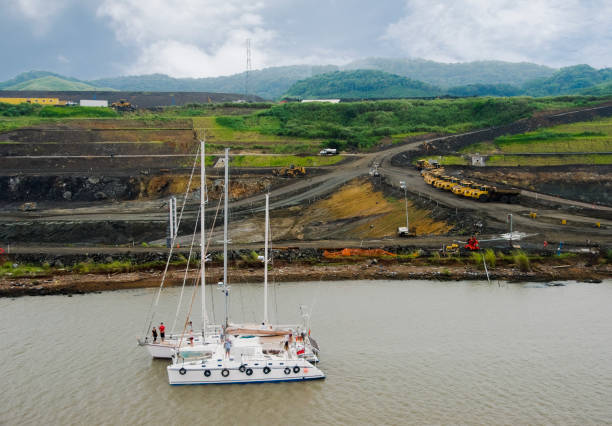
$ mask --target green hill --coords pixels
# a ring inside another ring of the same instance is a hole
[[[599,84],[582,90],[580,93],[585,95],[600,96],[608,96],[612,95],[612,81],[607,82]]]
[[[586,65],[578,65],[558,70],[530,63],[513,63],[498,61],[485,61],[449,64],[419,59],[368,58],[352,62],[342,67],[331,65],[318,66],[304,65],[273,67],[249,72],[248,93],[260,96],[266,99],[278,99],[284,94],[300,93],[303,97],[334,97],[369,98],[426,97],[447,94],[454,96],[551,96],[567,94],[610,94],[610,88],[605,84],[612,80],[612,68],[598,70]],[[0,90],[99,90],[245,93],[246,74],[242,73],[226,76],[206,78],[175,78],[162,74],[114,77],[85,81],[45,71],[29,71],[4,82],[0,82]],[[318,81],[301,82],[324,74],[331,74]],[[352,72],[364,73],[364,70],[383,74],[345,74]]]
[[[245,87],[246,77],[245,72],[228,76],[205,78],[175,78],[162,74],[117,77],[100,79],[88,82],[97,86],[105,86],[112,87],[118,90],[139,91],[202,91],[226,93],[245,93]],[[321,73],[336,70],[336,66],[313,66],[300,65],[296,66],[274,67],[249,72],[249,82],[248,93],[257,95],[267,99],[278,99],[293,84],[297,81]]]
[[[598,70],[593,68],[588,65],[577,65],[563,68],[547,79],[539,79],[528,82],[522,87],[525,94],[533,96],[551,96],[565,94],[571,94],[582,93],[584,89],[604,83],[609,81],[612,82],[612,68],[606,68]]]
[[[431,97],[441,94],[441,90],[437,87],[396,75],[374,70],[357,70],[355,71],[339,71],[315,76],[295,83],[286,93],[286,97],[293,97],[317,99],[326,98],[359,99],[390,98]]]
[[[446,93],[451,96],[463,97],[474,96],[490,96],[503,97],[518,96],[524,93],[519,87],[507,84],[472,84],[470,85],[452,87],[447,90]]]
[[[14,90],[51,91],[79,91],[102,90],[115,90],[93,85],[74,78],[62,76],[61,75],[45,71],[32,71],[23,73],[10,80],[0,83],[0,90]]]
[[[367,58],[354,61],[341,68],[345,70],[364,69],[374,69],[406,77],[442,87],[449,87],[476,84],[507,84],[519,86],[528,81],[540,78],[547,78],[553,75],[556,70],[545,66],[525,62],[517,63],[498,61],[480,61],[460,63],[441,63],[428,60],[403,58],[398,59],[384,58]]]
[[[51,76],[47,76],[23,82],[3,89],[6,90],[23,90],[42,91],[40,90],[49,91],[84,91],[107,90],[113,90],[115,89],[100,88],[83,82],[67,80],[59,77]]]
[[[43,77],[52,76],[60,77],[61,78],[66,78],[57,74],[46,71],[31,71],[22,73],[11,79],[0,83],[0,90],[6,90],[10,87],[29,81]]]

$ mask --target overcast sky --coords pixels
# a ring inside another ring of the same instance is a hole
[[[1,81],[27,70],[47,70],[84,79],[121,75],[163,73],[178,77],[202,77],[233,74],[244,70],[246,63],[245,39],[252,39],[252,63],[254,69],[277,65],[306,64],[343,64],[351,60],[373,56],[422,58],[446,62],[494,59],[517,62],[526,61],[557,67],[587,62],[597,68],[612,66],[612,0],[258,0],[0,0],[0,48],[2,52]]]

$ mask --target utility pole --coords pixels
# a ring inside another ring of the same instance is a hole
[[[512,214],[508,214],[509,227],[510,231],[510,235],[509,242],[511,248],[513,245],[513,229]]]
[[[177,223],[176,218],[175,197],[173,196],[168,200],[169,214],[168,218],[169,224],[167,242],[167,248],[172,247],[173,243],[176,233],[176,227]]]
[[[252,67],[251,60],[251,39],[249,38],[247,39],[246,40],[246,62],[245,85],[245,90],[244,94],[245,98],[245,101],[248,101],[249,78],[249,75]]]
[[[407,195],[407,186],[405,181],[400,181],[400,189],[401,187],[404,191],[405,201],[406,224],[407,232],[410,233],[409,226],[409,216],[408,212]]]

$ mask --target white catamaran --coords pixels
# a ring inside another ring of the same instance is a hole
[[[218,342],[222,329],[220,325],[206,324],[205,293],[205,271],[206,253],[205,222],[206,184],[205,161],[205,141],[201,139],[199,152],[200,158],[200,205],[199,216],[201,225],[200,240],[200,260],[201,318],[201,330],[187,330],[187,323],[181,333],[166,335],[163,341],[159,338],[154,341],[149,336],[155,313],[153,309],[157,307],[175,244],[176,233],[171,245],[170,251],[161,283],[153,302],[147,320],[144,338],[138,340],[139,345],[145,347],[153,358],[171,358],[177,349],[186,346],[201,345]],[[180,217],[177,226],[180,226],[180,222],[193,176],[193,170],[188,184]],[[178,317],[182,299],[183,290],[178,303],[175,321]],[[183,282],[183,289],[186,281],[189,265],[188,261]],[[196,229],[199,220],[196,218]],[[192,239],[192,249],[194,240]],[[189,258],[191,261],[191,251]]]
[[[228,195],[229,181],[228,177],[229,149],[225,150],[224,227],[224,265],[223,282],[219,283],[219,288],[223,291],[225,300],[225,322],[221,333],[217,333],[217,326],[209,336],[206,324],[202,327],[203,333],[200,341],[183,345],[179,343],[172,358],[173,362],[167,368],[169,383],[173,385],[270,382],[322,379],[326,376],[316,365],[318,348],[305,329],[295,326],[281,326],[269,324],[267,303],[268,232],[269,226],[269,196],[266,194],[266,206],[264,262],[264,316],[262,324],[230,324],[228,311],[229,289],[227,277],[228,215]],[[204,280],[202,271],[202,285]]]

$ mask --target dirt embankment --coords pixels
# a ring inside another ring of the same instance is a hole
[[[545,168],[529,167],[489,167],[485,168],[471,167],[461,167],[462,175],[480,181],[494,182],[524,189],[558,196],[569,199],[604,205],[612,205],[612,166],[579,166],[563,167],[558,166]],[[457,168],[450,167],[449,171]]]
[[[190,176],[186,174],[163,174],[159,175],[145,175],[129,177],[125,176],[0,176],[0,201],[15,202],[76,201],[98,201],[102,200],[115,201],[142,200],[163,197],[175,194],[184,194],[187,188]],[[232,199],[239,199],[253,195],[274,184],[277,179],[255,175],[243,175],[239,180],[235,180],[230,183],[230,190]],[[209,177],[207,181],[209,188],[209,198],[214,200],[220,198],[222,183],[215,177]],[[199,176],[192,180],[190,188],[192,193],[199,191],[200,183]]]
[[[107,254],[69,254],[57,255],[36,253],[3,255],[4,275],[0,279],[0,297],[12,297],[28,295],[67,294],[159,286],[167,254],[162,251],[126,253],[112,256]],[[304,281],[357,280],[367,279],[428,280],[448,281],[457,280],[487,280],[484,269],[474,262],[470,253],[465,253],[461,256],[440,256],[437,250],[420,251],[420,255],[415,257],[404,248],[389,247],[384,251],[404,256],[363,257],[345,256],[340,252],[330,255],[322,249],[275,249],[272,254],[274,260],[268,277],[271,283]],[[605,258],[596,253],[557,257],[550,251],[539,253],[539,257],[520,268],[510,257],[502,258],[499,252],[496,265],[488,264],[491,281],[549,282],[571,280],[586,282],[595,282],[612,277],[612,267]],[[263,281],[263,267],[250,250],[229,251],[230,277],[231,283],[254,283]],[[11,277],[6,271],[13,265],[45,265],[36,277]],[[214,283],[220,280],[223,274],[219,253],[215,252],[210,254],[214,261],[207,269],[207,282]],[[165,285],[171,286],[183,284],[184,266],[172,266]],[[93,271],[106,265],[107,272],[84,273],[83,270]],[[173,262],[184,260],[183,254],[174,254]],[[196,278],[198,270],[191,270],[189,277]]]
[[[273,283],[306,281],[365,280],[391,279],[396,280],[430,280],[439,281],[488,280],[485,272],[472,266],[416,266],[408,264],[377,264],[365,260],[361,263],[349,264],[334,264],[319,266],[300,264],[287,264],[280,266],[269,272],[269,280]],[[64,275],[53,275],[35,278],[0,279],[0,297],[15,297],[29,295],[75,294],[94,292],[137,288],[158,287],[161,281],[162,271],[152,270],[145,272],[137,272],[106,274]],[[522,272],[514,267],[502,267],[490,271],[490,280],[494,283],[500,281],[523,282],[550,282],[573,280],[581,282],[599,282],[603,279],[612,277],[612,270],[607,266],[594,267],[579,263],[560,267],[541,265],[528,272]],[[231,283],[255,283],[263,281],[263,270],[259,268],[240,268],[230,270]],[[174,269],[168,275],[166,285],[171,286],[181,285],[184,273]],[[222,276],[222,267],[208,268],[207,282],[217,282]],[[191,273],[189,278],[195,278],[195,273]]]

